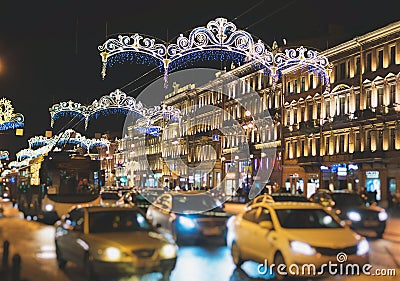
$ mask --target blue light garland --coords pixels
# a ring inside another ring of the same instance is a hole
[[[98,111],[94,114],[89,115],[88,117],[88,121],[89,121],[94,118],[95,119],[97,119],[102,116],[106,116],[114,114],[121,114],[126,115],[130,114],[133,115],[138,118],[142,117],[141,115],[136,112],[134,112],[125,108],[105,108],[103,109]]]
[[[242,54],[221,50],[204,50],[202,51],[196,52],[184,55],[180,58],[173,61],[169,64],[169,70],[170,72],[185,68],[192,65],[196,62],[201,61],[212,61],[210,60],[219,61],[223,61],[227,62],[231,61],[236,64],[245,62],[246,56]]]
[[[0,125],[0,131],[6,131],[11,129],[15,129],[24,127],[24,123],[20,122],[6,122],[1,124]]]
[[[83,114],[79,113],[75,111],[60,111],[55,114],[54,113],[53,120],[56,120],[62,117],[74,117],[80,115],[84,120],[84,118]]]
[[[125,62],[129,62],[132,64],[139,64],[151,66],[158,66],[161,72],[162,70],[163,72],[163,64],[159,60],[148,54],[131,51],[132,52],[125,52],[117,54],[111,57],[107,60],[107,67],[112,67],[117,64],[122,64]]]

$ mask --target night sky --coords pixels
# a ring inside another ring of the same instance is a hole
[[[86,104],[121,87],[129,95],[136,96],[143,87],[160,73],[154,72],[133,83],[129,83],[153,68],[145,65],[133,65],[129,64],[117,65],[110,69],[105,80],[100,77],[101,61],[97,47],[105,41],[107,35],[129,33],[142,33],[168,41],[198,26],[206,25],[209,21],[219,17],[224,17],[235,23],[238,28],[246,30],[270,46],[275,39],[280,45],[284,37],[289,45],[307,45],[322,50],[399,20],[397,0],[363,1],[340,0],[332,1],[294,0],[268,1],[270,0],[229,1],[206,0],[198,1],[162,0],[132,1],[75,1],[54,0],[50,1],[9,1],[1,0],[0,5],[0,98],[5,97],[11,100],[15,110],[25,116],[24,137],[15,136],[15,130],[0,132],[0,150],[9,149],[12,161],[17,151],[28,146],[27,140],[34,135],[43,135],[50,127],[50,115],[48,109],[56,102],[72,100]],[[89,125],[88,135],[114,130],[121,124],[121,115],[102,120],[95,120]],[[57,134],[65,122],[63,118],[52,133]],[[78,126],[77,130],[85,133],[82,126]]]

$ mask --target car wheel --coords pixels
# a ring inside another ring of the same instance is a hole
[[[96,281],[96,277],[93,268],[93,260],[92,256],[88,253],[87,253],[84,261],[84,265],[85,279],[88,281]]]
[[[236,242],[233,242],[231,248],[231,253],[234,264],[238,267],[240,267],[243,263],[244,261],[241,256],[239,247],[238,246]]]
[[[60,269],[64,269],[66,265],[67,261],[62,258],[59,247],[57,244],[58,243],[55,243],[56,247],[56,256],[57,264],[59,268]]]
[[[171,270],[167,270],[163,272],[162,273],[162,279],[160,280],[165,281],[170,281]]]
[[[283,255],[282,256],[281,252],[277,252],[275,255],[274,259],[275,269],[276,280],[282,280],[287,279],[288,276],[283,274],[280,274],[280,272],[277,272],[276,269],[280,264],[286,264]]]

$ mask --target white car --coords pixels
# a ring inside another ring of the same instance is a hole
[[[292,265],[298,265],[311,264],[315,266],[315,273],[307,270],[300,275],[315,276],[324,264],[331,262],[339,263],[337,259],[339,255],[344,254],[348,262],[359,265],[368,264],[369,245],[366,239],[352,231],[347,224],[340,221],[338,217],[325,210],[321,205],[313,203],[291,202],[263,202],[253,205],[247,210],[231,218],[228,222],[227,244],[230,248],[234,263],[239,267],[244,261],[251,260],[264,265],[267,260],[269,265],[274,264],[274,269],[277,279],[282,279],[292,272],[279,271],[275,269],[280,264],[287,269]]]

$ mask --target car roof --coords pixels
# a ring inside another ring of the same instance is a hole
[[[352,194],[356,193],[356,194],[358,193],[352,190],[346,189],[336,189],[332,190],[326,189],[320,189],[315,192],[317,193],[348,193]]]
[[[173,196],[190,196],[203,195],[210,196],[211,198],[211,194],[209,192],[201,191],[172,191],[164,193],[167,194],[171,194]]]
[[[304,197],[304,195],[296,194],[281,192],[283,193],[273,193],[269,195],[274,196],[287,196],[300,197]]]
[[[75,208],[85,209],[89,212],[108,211],[124,210],[141,211],[140,208],[134,206],[128,205],[118,205],[118,206],[114,204],[83,204],[75,206]]]
[[[251,208],[262,207],[270,207],[274,209],[285,209],[289,208],[296,209],[324,209],[324,207],[317,203],[307,202],[293,202],[290,201],[286,202],[263,202],[257,203],[252,205]]]

